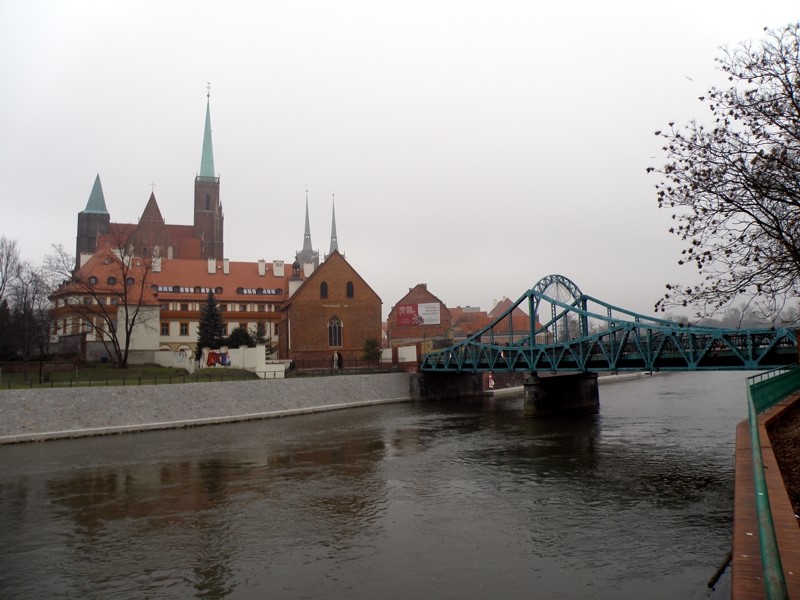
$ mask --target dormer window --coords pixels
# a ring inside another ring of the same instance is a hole
[[[89,279],[89,284],[93,286],[97,284],[97,277],[95,276],[90,276]]]
[[[117,282],[116,278],[113,276],[109,276],[107,280],[108,285],[115,285]]]

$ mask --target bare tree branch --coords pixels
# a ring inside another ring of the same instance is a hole
[[[0,301],[2,301],[11,282],[16,275],[19,262],[19,252],[17,244],[17,240],[12,240],[3,236],[0,239]]]
[[[656,186],[659,207],[672,210],[675,224],[670,230],[685,243],[679,264],[694,265],[702,281],[695,285],[667,284],[667,292],[656,304],[656,310],[665,311],[668,307],[694,305],[700,315],[713,314],[730,306],[739,297],[744,297],[767,318],[778,314],[800,290],[800,24],[793,24],[778,30],[765,30],[765,39],[759,44],[745,43],[733,49],[726,49],[717,61],[720,69],[729,76],[730,89],[711,88],[700,100],[709,108],[711,119],[708,126],[694,120],[681,128],[670,122],[669,129],[655,132],[664,141],[665,165],[647,169],[662,176]]]
[[[112,233],[113,247],[100,250],[83,266],[73,271],[74,259],[59,246],[54,246],[54,253],[46,258],[48,271],[63,281],[52,296],[57,305],[56,318],[79,318],[84,329],[94,332],[116,364],[122,368],[127,367],[129,352],[135,329],[146,326],[151,316],[144,308],[154,305],[155,301],[150,291],[150,275],[153,265],[152,259],[135,256],[130,234],[122,232]]]

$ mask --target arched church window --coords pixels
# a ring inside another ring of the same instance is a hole
[[[320,299],[324,299],[328,298],[328,286],[327,282],[323,281],[320,285]]]
[[[205,197],[205,210],[211,210],[211,205],[210,194],[207,193]]]
[[[342,346],[342,321],[337,317],[332,317],[328,323],[328,329],[329,347],[338,347]]]
[[[346,292],[347,298],[353,298],[354,296],[354,286],[352,281],[348,281],[346,284]]]
[[[142,247],[142,249],[141,253],[144,258],[148,257],[149,251],[147,247]]]

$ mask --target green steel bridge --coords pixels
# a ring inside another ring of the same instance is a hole
[[[753,370],[762,370],[798,364],[797,331],[786,328],[744,329],[726,329],[698,326],[685,326],[675,322],[638,314],[584,294],[566,277],[554,274],[543,278],[490,324],[455,345],[423,355],[420,367],[423,372],[541,371],[546,372]],[[526,309],[528,317],[519,312],[519,308]]]

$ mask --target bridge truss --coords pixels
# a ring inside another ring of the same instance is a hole
[[[797,337],[795,329],[781,328],[737,330],[683,325],[670,321],[638,314],[584,294],[566,277],[554,274],[543,278],[490,324],[453,346],[427,354],[421,360],[421,370],[428,372],[535,371],[681,371],[708,370],[758,370],[798,363]],[[522,315],[518,308],[526,308],[529,318]]]

